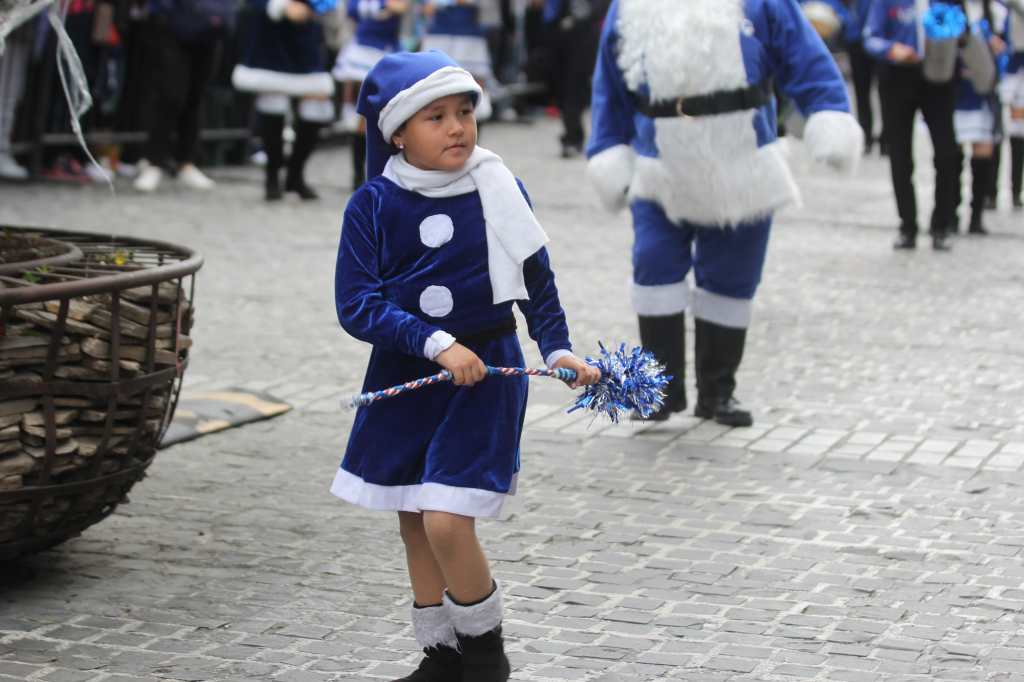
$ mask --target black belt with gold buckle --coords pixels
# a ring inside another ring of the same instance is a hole
[[[651,118],[684,117],[697,117],[714,115],[759,108],[771,102],[773,96],[772,87],[768,82],[743,88],[689,97],[680,97],[673,100],[663,100],[655,102],[638,102],[638,111]]]

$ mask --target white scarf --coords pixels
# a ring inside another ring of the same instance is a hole
[[[523,262],[546,244],[549,240],[522,193],[514,176],[499,156],[488,150],[477,146],[464,165],[456,171],[421,170],[407,162],[402,154],[393,155],[386,164],[383,176],[402,188],[432,198],[450,197],[479,191],[485,219],[489,274],[495,304],[513,300],[529,299],[523,272]]]

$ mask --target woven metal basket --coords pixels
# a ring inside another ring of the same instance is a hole
[[[174,411],[191,344],[195,274],[202,265],[202,257],[187,248],[160,242],[54,230],[0,227],[0,253],[6,243],[34,244],[42,257],[0,264],[0,560],[9,560],[56,545],[111,514],[146,471]]]

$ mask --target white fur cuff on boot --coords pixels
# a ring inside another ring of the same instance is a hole
[[[616,145],[600,152],[589,160],[587,168],[588,179],[597,191],[602,204],[608,211],[617,212],[627,204],[627,195],[632,179],[637,155],[629,145]]]
[[[439,646],[445,646],[454,649],[458,647],[457,640],[451,618],[447,610],[443,604],[425,607],[418,607],[414,604],[412,608],[412,621],[416,642],[423,648],[435,648]]]
[[[863,153],[864,143],[864,134],[857,120],[848,112],[824,110],[812,114],[807,120],[803,137],[810,153],[815,161],[826,164],[841,171],[853,171]]]
[[[446,591],[443,598],[444,605],[456,632],[460,635],[472,637],[478,637],[492,631],[501,624],[503,615],[502,593],[500,585],[495,580],[495,588],[490,596],[478,603],[466,606],[455,603]]]

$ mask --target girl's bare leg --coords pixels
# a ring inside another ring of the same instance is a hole
[[[422,515],[422,526],[450,596],[458,603],[471,604],[485,599],[493,592],[493,582],[488,563],[475,532],[475,518],[437,511],[425,511]]]
[[[429,606],[441,604],[446,584],[443,574],[435,558],[424,528],[423,514],[408,512],[398,512],[401,536],[405,545],[408,570],[416,604],[420,606]]]

